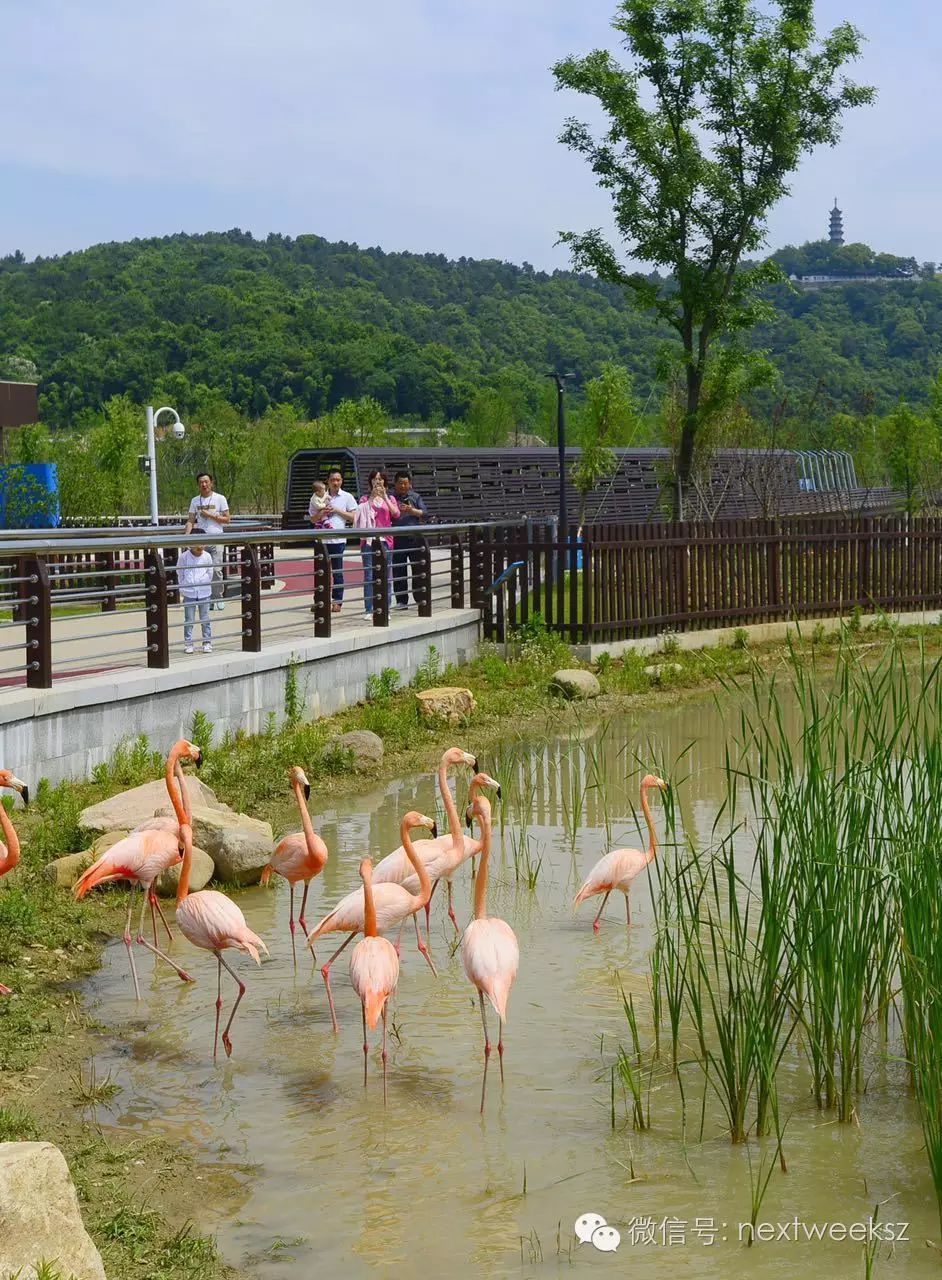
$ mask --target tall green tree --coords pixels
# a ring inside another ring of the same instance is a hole
[[[571,472],[571,480],[580,497],[578,522],[580,526],[584,523],[588,496],[598,483],[614,473],[617,463],[614,447],[632,445],[639,424],[639,420],[630,377],[625,369],[612,364],[605,364],[599,376],[586,385],[586,405],[581,415],[579,437],[581,453]]]
[[[596,98],[609,124],[598,139],[587,124],[569,118],[560,140],[587,158],[602,187],[611,193],[616,228],[630,259],[668,269],[668,281],[626,268],[599,229],[561,234],[577,267],[623,287],[637,303],[674,329],[680,340],[686,388],[683,428],[677,460],[673,514],[680,519],[703,410],[702,396],[716,342],[750,329],[765,313],[757,292],[781,276],[774,262],[743,268],[742,259],[763,245],[768,212],[788,190],[788,180],[803,155],[818,145],[837,143],[844,110],[872,101],[873,89],[847,81],[841,69],[860,53],[862,35],[846,22],[818,41],[815,31],[812,0],[773,0],[763,9],[745,0],[622,0],[613,23],[630,57],[625,67],[604,49],[560,61],[554,69],[557,85]]]
[[[920,414],[904,403],[880,422],[877,434],[878,445],[883,458],[887,476],[892,486],[902,490],[906,513],[915,514],[937,504],[942,477],[942,453],[938,429],[930,416]]]

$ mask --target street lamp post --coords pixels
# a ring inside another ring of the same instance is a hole
[[[566,551],[568,544],[568,517],[566,479],[566,439],[564,397],[564,379],[570,375],[553,371],[546,375],[555,381],[557,392],[557,428],[560,483],[558,527],[558,541],[563,550],[559,561],[561,578],[568,558]]]
[[[154,526],[159,526],[157,478],[156,442],[155,429],[157,421],[161,414],[168,412],[175,416],[171,429],[175,439],[182,439],[185,434],[185,427],[176,410],[169,406],[162,406],[155,411],[149,404],[146,408],[147,436],[147,445],[149,465],[150,511],[150,523]]]

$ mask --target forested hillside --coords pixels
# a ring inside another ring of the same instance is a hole
[[[249,416],[261,415],[272,404],[290,405],[301,418],[315,418],[347,398],[373,396],[391,415],[446,421],[464,416],[482,384],[505,388],[524,417],[537,412],[551,367],[574,371],[576,388],[610,360],[628,367],[642,403],[655,385],[659,349],[670,336],[633,311],[619,292],[588,277],[560,271],[549,274],[500,262],[368,250],[311,236],[255,238],[237,231],[107,244],[59,257],[26,262],[19,253],[0,259],[0,367],[19,372],[34,364],[41,379],[42,412],[49,425],[73,424],[118,393],[139,402],[165,400],[187,413],[214,391]],[[777,320],[754,336],[780,370],[780,381],[756,408],[766,410],[786,398],[793,409],[820,420],[835,412],[886,411],[901,398],[924,401],[942,349],[942,280],[930,276],[885,284],[854,284],[803,292],[782,285],[774,290]]]

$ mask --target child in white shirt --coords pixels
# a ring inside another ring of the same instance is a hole
[[[213,561],[209,552],[205,550],[201,542],[196,541],[193,545],[182,550],[177,561],[177,583],[184,606],[184,652],[191,655],[194,651],[193,642],[193,625],[198,610],[202,634],[202,653],[212,653],[212,635],[210,617],[211,594],[213,577]]]

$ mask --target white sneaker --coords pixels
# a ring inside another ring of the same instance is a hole
[[[368,620],[372,620],[373,616],[372,611],[366,611],[364,614],[364,618]]]
[[[224,611],[225,607],[225,603],[221,600],[217,600],[214,604],[214,608],[219,611]]]
[[[205,654],[210,654],[214,651],[211,643],[204,643],[202,646],[202,652]]]
[[[187,655],[192,655],[194,652],[194,647],[191,645],[186,645],[183,652]]]

